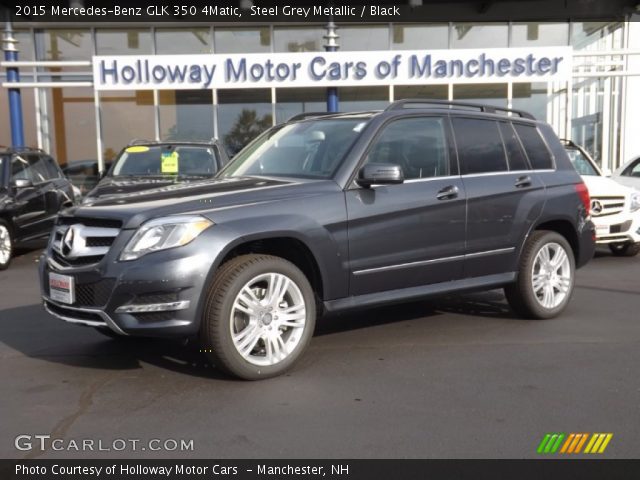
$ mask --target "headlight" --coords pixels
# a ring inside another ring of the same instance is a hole
[[[631,211],[633,212],[639,209],[640,209],[640,193],[636,192],[631,194]]]
[[[198,215],[192,216],[174,216],[158,218],[147,222],[140,227],[128,243],[121,254],[119,259],[122,261],[134,260],[148,253],[186,245],[196,238],[202,232],[213,224],[210,220]]]

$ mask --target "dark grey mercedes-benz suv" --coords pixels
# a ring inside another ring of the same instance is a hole
[[[553,318],[567,306],[574,287],[575,271],[594,255],[594,230],[589,215],[589,194],[550,126],[522,112],[481,105],[403,99],[381,111],[320,116],[292,121],[271,128],[243,149],[214,179],[150,189],[127,198],[98,199],[90,206],[73,207],[60,216],[40,265],[43,304],[50,313],[69,322],[92,326],[110,335],[199,337],[203,349],[220,368],[243,379],[259,379],[280,374],[293,365],[310,341],[317,316],[325,312],[403,301],[435,294],[502,287],[513,310],[528,318]]]

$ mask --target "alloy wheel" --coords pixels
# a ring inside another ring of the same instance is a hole
[[[566,251],[559,243],[546,243],[540,249],[536,255],[532,268],[531,284],[535,298],[541,306],[547,309],[552,309],[558,307],[565,299],[570,291],[572,283],[572,277],[571,264]]]
[[[306,323],[306,307],[304,298],[300,289],[292,279],[280,273],[266,273],[254,277],[241,288],[234,301],[230,316],[230,327],[233,344],[240,355],[249,363],[260,366],[269,366],[281,363],[295,350],[303,335]]]

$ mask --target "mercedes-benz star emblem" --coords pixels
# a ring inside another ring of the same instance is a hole
[[[65,257],[69,255],[73,249],[73,245],[75,237],[75,229],[73,225],[66,232],[62,240],[61,252]]]
[[[600,214],[603,210],[603,206],[600,201],[596,200],[592,200],[591,203],[591,212],[595,215],[596,215]]]

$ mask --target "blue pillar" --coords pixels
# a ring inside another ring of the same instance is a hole
[[[21,93],[19,88],[8,88],[9,104],[9,109],[12,147],[24,147],[24,141],[23,118],[21,100]],[[7,23],[6,28],[3,48],[5,53],[4,58],[6,62],[13,62],[18,60],[17,40],[14,38],[10,23]],[[7,81],[13,83],[19,82],[19,71],[17,67],[7,67]]]
[[[327,25],[327,33],[324,37],[327,41],[324,47],[327,52],[337,51],[339,47],[337,41],[339,37],[336,32],[337,27],[331,19]],[[339,112],[339,100],[337,87],[327,87],[327,112]]]

